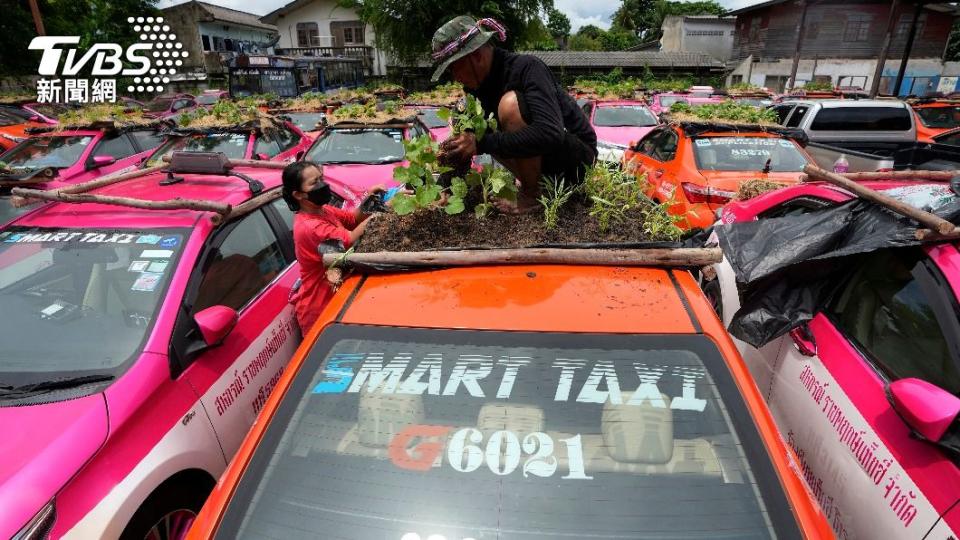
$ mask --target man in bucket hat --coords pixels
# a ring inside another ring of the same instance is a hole
[[[499,203],[501,210],[511,212],[536,211],[541,178],[563,176],[568,186],[582,182],[586,168],[595,161],[597,153],[595,132],[577,103],[562,89],[545,64],[535,56],[511,53],[492,45],[489,40],[495,36],[501,41],[506,40],[506,30],[496,20],[459,16],[445,24],[434,33],[432,44],[434,61],[438,63],[432,79],[436,82],[448,67],[452,77],[480,101],[485,111],[493,112],[499,123],[500,131],[488,134],[478,142],[473,132],[466,132],[446,144],[447,151],[462,159],[481,153],[491,154],[514,174],[520,183],[517,206]]]

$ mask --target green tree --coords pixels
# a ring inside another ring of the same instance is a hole
[[[666,17],[672,15],[721,15],[727,10],[715,0],[703,0],[690,2],[674,0],[623,0],[620,8],[612,15],[613,27],[632,31],[644,41],[659,39],[662,34],[661,26]]]
[[[637,44],[638,40],[634,33],[616,28],[612,28],[600,36],[600,41],[604,51],[623,51]]]
[[[600,40],[592,38],[588,35],[578,33],[570,37],[568,45],[568,49],[572,51],[603,51],[603,46]]]
[[[117,43],[125,47],[135,42],[139,38],[127,18],[131,16],[152,16],[160,13],[155,6],[157,0],[37,0],[47,35],[80,35],[80,48],[86,48],[97,42]],[[3,11],[4,31],[0,33],[0,75],[35,75],[39,61],[38,51],[29,51],[28,46],[36,32],[27,0],[13,0],[8,8]]]
[[[548,17],[547,27],[551,34],[556,39],[564,39],[569,35],[571,28],[571,24],[569,18],[562,12],[555,8],[550,8],[547,13]]]
[[[425,59],[430,52],[433,31],[455,16],[467,14],[480,18],[493,16],[507,27],[507,48],[515,48],[521,41],[529,24],[542,24],[541,15],[553,6],[553,0],[453,0],[439,2],[435,0],[338,0],[339,5],[355,9],[361,20],[372,26],[376,33],[377,46],[403,63],[412,64]]]

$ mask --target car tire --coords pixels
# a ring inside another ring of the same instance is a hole
[[[162,485],[148,497],[136,512],[121,535],[119,540],[178,540],[186,537],[186,534],[203,505],[212,489],[213,484],[205,485],[201,481],[198,486],[182,482],[169,482]]]

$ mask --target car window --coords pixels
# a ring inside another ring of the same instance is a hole
[[[294,147],[300,142],[300,136],[296,133],[285,126],[283,126],[278,131],[278,142],[281,148],[281,151],[285,151]]]
[[[715,538],[719,529],[739,538],[794,537],[799,532],[737,387],[715,345],[705,336],[613,336],[430,330],[331,325],[304,362],[245,473],[217,533],[219,538],[306,538],[336,521],[338,535],[345,538],[524,538]]]
[[[402,129],[386,128],[360,128],[358,129],[338,129],[326,131],[309,150],[306,159],[319,163],[373,163],[377,164],[397,162],[404,158],[405,152],[403,143],[404,134]]]
[[[439,109],[427,108],[429,109],[420,109],[417,113],[418,118],[427,128],[431,129],[447,127],[449,126],[449,121],[443,119],[438,116]]]
[[[46,167],[64,168],[74,165],[81,157],[93,140],[93,136],[85,135],[72,135],[68,136],[37,136],[29,138],[3,155],[3,160],[10,168],[40,169]]]
[[[960,394],[960,374],[957,367],[957,358],[942,329],[950,321],[938,319],[936,295],[951,294],[948,286],[938,287],[934,277],[944,280],[937,270],[927,265],[924,253],[918,249],[880,250],[869,256],[842,291],[828,311],[830,316],[845,335],[855,341],[891,380],[912,377],[923,379],[955,394]],[[956,314],[950,311],[948,317],[956,318]]]
[[[955,146],[960,146],[960,130],[955,132],[949,133],[942,137],[935,137],[935,141],[940,144],[950,145]]]
[[[818,111],[811,124],[810,129],[824,131],[908,131],[912,128],[911,113],[906,107],[860,107],[852,106],[849,107],[822,108]]]
[[[836,203],[821,198],[801,196],[773,207],[759,214],[758,218],[765,219],[801,215],[831,206]]]
[[[786,127],[798,127],[802,121],[809,109],[809,107],[805,105],[798,105],[795,109],[786,124]]]
[[[280,135],[276,133],[272,133],[269,139],[265,134],[258,134],[257,137],[254,153],[255,155],[264,154],[268,158],[272,158],[279,154],[282,151],[279,139]]]
[[[173,110],[176,111],[192,106],[195,103],[191,100],[187,99],[180,99],[175,102],[173,106]]]
[[[645,106],[624,105],[622,106],[603,106],[598,108],[593,119],[593,125],[603,127],[649,127],[657,125],[658,121],[655,115]]]
[[[686,98],[677,96],[660,96],[659,98],[662,109],[669,109],[673,104],[678,103],[690,103]]]
[[[782,125],[786,122],[787,118],[794,107],[791,103],[786,105],[778,105],[772,108],[777,115],[778,119],[778,123]]]
[[[115,370],[136,356],[158,315],[167,285],[176,269],[184,240],[189,231],[185,229],[91,229],[14,227],[0,232],[0,307],[5,317],[0,329],[0,339],[4,346],[3,360],[0,364],[0,381],[10,386]]]
[[[927,107],[915,109],[923,124],[927,127],[941,129],[951,129],[960,126],[960,106],[950,106],[948,107]]]
[[[165,143],[153,153],[143,166],[152,166],[162,164],[163,156],[171,156],[175,152],[221,152],[231,159],[244,159],[249,137],[248,133],[212,133],[208,134],[199,134],[184,136],[169,137]]]
[[[271,204],[275,210],[276,210],[286,227],[288,232],[292,235],[294,219],[295,213],[291,210],[286,202],[282,198],[274,201]]]
[[[162,144],[166,137],[153,130],[141,130],[139,131],[132,131],[130,134],[139,146],[139,150],[142,151],[152,150]]]
[[[788,139],[769,137],[743,137],[726,136],[722,137],[699,137],[693,140],[694,155],[699,170],[720,171],[760,171],[764,169],[774,172],[801,172],[807,163],[807,159],[794,142]]]
[[[263,212],[257,211],[243,218],[230,232],[211,258],[205,264],[196,300],[194,304],[194,313],[214,305],[223,305],[239,311],[265,288],[287,266],[278,241]]]
[[[636,148],[636,151],[650,157],[654,157],[655,148],[659,139],[667,128],[663,128],[652,131],[639,141]]]
[[[294,113],[286,113],[292,123],[298,127],[301,131],[306,132],[318,131],[320,129],[320,125],[325,117],[325,114],[321,112],[298,112]]]
[[[103,156],[110,156],[119,160],[131,156],[137,152],[129,138],[124,134],[114,134],[110,135],[105,135],[98,143],[90,157]]]
[[[674,159],[679,138],[676,132],[672,129],[668,128],[661,132],[654,144],[652,157],[657,160],[663,162],[670,161]]]

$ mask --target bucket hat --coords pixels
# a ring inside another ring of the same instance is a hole
[[[495,35],[501,42],[506,40],[506,30],[499,22],[491,18],[486,18],[478,20],[470,16],[463,15],[454,18],[443,25],[434,34],[432,40],[432,59],[438,63],[431,80],[436,82],[449,65],[475,51],[485,44]]]

